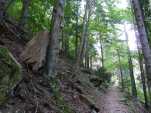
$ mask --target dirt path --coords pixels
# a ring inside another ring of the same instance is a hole
[[[110,87],[103,96],[102,103],[102,108],[100,113],[133,113],[131,112],[130,112],[127,105],[125,105],[123,104],[125,103],[120,101],[124,98],[122,93],[121,93],[119,89],[113,86],[114,87]]]
[[[114,86],[113,86],[109,88],[108,88],[106,92],[102,97],[101,102],[101,111],[98,113],[150,113],[148,112],[147,112],[143,106],[143,105],[138,102],[135,102],[135,105],[134,102],[129,100],[129,101],[125,98],[123,93],[120,90],[120,89]]]

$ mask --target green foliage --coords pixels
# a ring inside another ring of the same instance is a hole
[[[31,0],[29,8],[29,12],[28,16],[27,25],[26,24],[28,30],[34,33],[37,32],[44,30],[49,30],[50,28],[51,17],[53,0]],[[22,10],[22,5],[23,7],[22,0],[14,0],[13,2],[8,9],[8,14],[18,21],[19,21],[21,16]]]
[[[53,4],[52,0],[30,0],[33,1],[29,4],[31,4],[29,10],[28,26],[28,28],[31,28],[32,32],[36,32],[44,30],[50,30],[51,15],[52,11],[52,2]]]
[[[107,72],[108,71],[104,68],[102,67],[96,70],[96,75],[100,78],[101,78],[104,83],[109,83],[111,80],[111,73]]]
[[[19,81],[21,78],[21,68],[14,60],[10,55],[9,51],[5,48],[0,48],[0,66],[1,64],[0,73],[0,104],[1,104],[8,98],[8,94],[15,86]]]
[[[19,21],[22,9],[22,0],[14,0],[12,4],[10,6],[7,11],[9,15],[16,19],[18,21]]]

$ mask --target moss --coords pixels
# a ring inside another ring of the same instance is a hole
[[[12,90],[14,88],[17,83],[21,78],[21,69],[19,65],[13,58],[10,53],[8,49],[4,48],[0,48],[0,104],[2,104],[6,99],[7,101],[8,96],[7,96],[11,89]]]

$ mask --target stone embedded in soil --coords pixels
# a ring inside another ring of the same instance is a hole
[[[40,32],[39,32],[33,37],[31,41],[28,42],[25,49],[21,55],[22,59],[24,62],[32,67],[32,70],[36,72],[37,71],[41,68],[42,68],[45,63],[46,53],[47,48],[49,40],[49,32],[47,31],[42,31]]]
[[[8,98],[8,94],[16,85],[21,79],[21,65],[20,65],[9,51],[8,49],[1,47],[0,48],[0,104],[4,103],[7,99]]]

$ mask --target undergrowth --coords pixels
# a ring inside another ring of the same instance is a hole
[[[58,107],[61,113],[73,113],[73,111],[65,101],[63,97],[60,92],[59,80],[58,80],[55,78],[51,78],[50,81],[50,85],[52,89],[53,93],[53,96],[55,100],[56,104]]]

